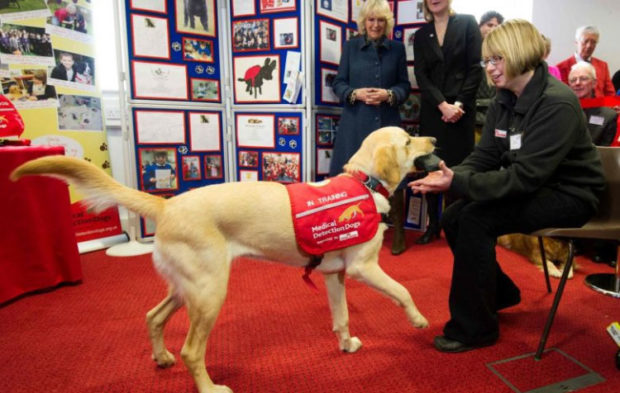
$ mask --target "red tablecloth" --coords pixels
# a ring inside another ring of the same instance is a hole
[[[52,287],[64,282],[76,282],[82,279],[80,260],[71,217],[69,193],[67,185],[59,180],[45,177],[26,177],[15,183],[11,182],[8,177],[12,170],[24,162],[42,156],[64,154],[64,147],[27,146],[29,147],[0,147],[0,299],[1,303],[28,292]]]

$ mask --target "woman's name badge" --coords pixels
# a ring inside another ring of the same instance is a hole
[[[505,130],[495,129],[495,137],[502,138],[506,138],[507,136],[507,131]]]
[[[591,117],[590,115],[589,123],[592,124],[602,126],[604,122],[604,118],[602,116],[592,115]]]
[[[521,136],[522,134],[518,133],[520,134],[514,134],[510,135],[510,150],[516,150],[520,149],[521,145]]]

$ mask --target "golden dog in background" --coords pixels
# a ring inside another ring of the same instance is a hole
[[[509,234],[498,237],[497,244],[526,257],[532,262],[542,269],[542,258],[539,245],[538,238],[534,236],[522,234]],[[543,242],[548,270],[551,277],[560,278],[568,256],[568,242],[547,237],[543,237]],[[572,278],[575,264],[573,262],[568,278]]]
[[[240,256],[250,256],[300,267],[308,266],[311,258],[297,245],[288,193],[284,185],[274,182],[238,182],[218,184],[195,189],[167,199],[123,186],[97,167],[83,160],[61,156],[49,156],[25,163],[10,175],[14,181],[25,175],[53,175],[69,181],[87,196],[92,206],[99,208],[120,204],[141,215],[155,220],[157,226],[153,259],[155,267],[169,284],[169,296],[147,313],[147,324],[151,341],[153,358],[160,367],[169,367],[175,363],[175,357],[165,347],[163,330],[171,315],[185,304],[190,320],[190,327],[180,355],[193,378],[199,393],[231,393],[225,385],[215,385],[206,371],[205,362],[206,342],[225,298],[232,260]],[[324,274],[333,326],[341,351],[356,352],[361,346],[360,339],[350,336],[345,284],[345,274],[370,286],[390,298],[403,309],[413,326],[420,328],[428,325],[426,318],[420,313],[406,288],[387,275],[379,266],[378,257],[387,224],[381,223],[374,237],[366,242],[326,253],[316,270]],[[391,195],[407,173],[414,171],[414,159],[434,151],[434,138],[412,137],[399,127],[386,127],[373,132],[363,142],[360,148],[344,167],[345,173],[362,172],[379,180]],[[378,192],[371,192],[378,212],[388,214],[389,200]]]

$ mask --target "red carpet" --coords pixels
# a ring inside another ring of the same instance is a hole
[[[333,332],[321,274],[311,275],[322,292],[316,294],[301,281],[302,271],[278,264],[241,260],[234,264],[228,297],[207,347],[207,367],[215,382],[227,385],[238,393],[425,392],[508,393],[514,391],[489,367],[490,363],[534,352],[553,296],[546,293],[542,273],[523,258],[500,248],[497,255],[505,270],[521,288],[523,301],[520,305],[501,313],[501,339],[495,346],[461,354],[442,354],[433,349],[432,341],[448,318],[447,301],[451,270],[451,258],[444,240],[424,246],[414,245],[400,257],[389,255],[389,231],[381,256],[381,264],[386,271],[410,290],[415,302],[432,324],[428,330],[415,330],[408,323],[403,313],[387,299],[362,284],[349,280],[348,287],[351,332],[362,340],[364,347],[355,354],[340,354]],[[59,287],[52,291],[23,297],[0,308],[0,392],[14,393],[63,392],[129,392],[133,393],[178,392],[196,392],[193,382],[178,356],[188,324],[184,310],[173,317],[166,332],[168,348],[177,356],[178,364],[171,369],[159,370],[150,359],[150,348],[144,321],[145,313],[165,296],[166,286],[153,270],[149,255],[127,258],[110,258],[100,251],[82,256],[84,280],[80,285]],[[578,258],[580,269],[568,284],[547,347],[556,347],[606,380],[581,391],[585,393],[619,392],[620,374],[614,363],[616,346],[605,330],[607,324],[620,319],[620,301],[594,292],[583,284],[584,275],[595,272],[611,272],[612,268]],[[518,361],[493,365],[519,389],[533,389],[579,375],[582,369],[551,351],[541,362]],[[408,240],[411,245],[418,233],[410,231]]]

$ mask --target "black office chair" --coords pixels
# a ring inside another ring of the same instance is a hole
[[[560,238],[564,238],[568,240],[569,253],[567,259],[535,356],[535,360],[540,360],[569,274],[573,263],[574,251],[573,239],[578,238],[599,239],[615,241],[617,246],[617,257],[620,258],[620,201],[620,147],[597,147],[602,163],[607,185],[606,189],[601,197],[598,214],[580,228],[547,228],[536,231],[530,234],[538,237],[546,283],[548,292],[552,292],[542,239],[543,236]],[[615,274],[611,273],[590,275],[586,277],[585,281],[588,286],[602,293],[615,297],[620,299],[620,273],[619,268],[620,262],[617,258]]]

